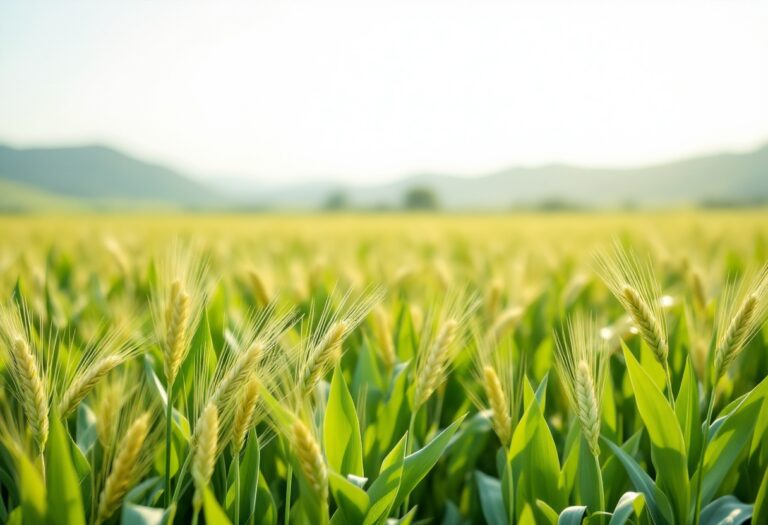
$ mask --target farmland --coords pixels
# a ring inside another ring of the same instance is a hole
[[[439,214],[217,215],[24,215],[0,217],[0,521],[12,523],[337,523],[594,523],[768,523],[768,379],[768,212],[672,212],[464,215]]]

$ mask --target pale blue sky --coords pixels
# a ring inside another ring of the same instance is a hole
[[[242,1],[77,1],[3,0],[0,4],[0,141],[18,146],[103,142],[205,177],[227,175],[282,182],[332,178],[363,181],[386,180],[419,170],[477,173],[509,165],[558,161],[594,165],[644,164],[705,151],[750,149],[768,140],[768,1],[496,1]]]

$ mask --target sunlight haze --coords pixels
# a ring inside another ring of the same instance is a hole
[[[7,1],[0,4],[0,142],[20,147],[100,142],[204,178],[245,178],[269,184],[332,179],[363,183],[389,180],[422,170],[475,175],[511,165],[563,162],[593,166],[649,164],[694,154],[755,148],[768,139],[768,2],[276,2],[55,2]]]

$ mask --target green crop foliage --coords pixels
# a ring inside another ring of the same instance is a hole
[[[410,524],[728,524],[768,522],[768,216],[762,212],[673,212],[656,214],[432,215],[234,216],[0,216],[0,522],[90,524]]]

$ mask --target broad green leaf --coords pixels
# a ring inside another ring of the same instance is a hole
[[[682,380],[675,403],[675,412],[682,431],[689,463],[689,473],[695,470],[701,444],[701,422],[698,389],[698,384],[693,367],[689,359],[687,358]]]
[[[521,519],[525,504],[540,499],[550,505],[556,510],[564,508],[566,504],[566,496],[559,485],[560,467],[557,449],[550,431],[537,402],[531,402],[514,431],[509,452],[512,470],[512,484],[515,488],[515,509],[518,519]],[[529,512],[534,513],[537,509],[531,508]]]
[[[60,419],[55,414],[50,419],[50,431],[48,444],[46,450],[46,459],[47,475],[46,479],[48,507],[51,511],[48,516],[49,523],[60,525],[70,525],[85,524],[85,516],[78,474],[73,464],[70,446],[70,439],[66,432]]]
[[[579,459],[577,473],[577,487],[580,497],[580,503],[594,510],[601,509],[600,504],[602,497],[599,488],[602,484],[600,478],[602,474],[598,460],[593,456],[586,441],[581,435],[577,445],[579,452]]]
[[[488,525],[508,525],[508,520],[502,495],[501,482],[496,478],[491,477],[479,471],[475,471],[474,475],[480,501],[484,518]]]
[[[365,491],[338,473],[333,471],[329,471],[329,482],[330,490],[339,509],[343,512],[347,523],[362,523],[369,506],[369,498]]]
[[[462,415],[436,436],[422,448],[415,452],[405,457],[404,461],[402,478],[395,502],[396,506],[400,504],[429,472],[434,466],[440,458],[464,419],[465,415]]]
[[[643,494],[638,492],[626,492],[620,498],[615,508],[612,516],[609,525],[623,525],[627,523],[632,516],[639,518],[645,505],[645,498]]]
[[[750,440],[763,400],[759,398],[755,399],[747,398],[741,406],[727,417],[718,428],[713,438],[707,446],[704,462],[704,476],[702,486],[702,505],[706,505],[714,496],[728,472],[732,470],[737,459]]]
[[[623,465],[635,489],[644,495],[651,515],[653,520],[656,525],[673,524],[673,519],[672,510],[666,496],[655,484],[648,474],[638,465],[636,461],[621,448],[606,438],[601,438],[601,441],[609,447],[615,456]]]
[[[689,507],[690,491],[685,442],[676,416],[664,395],[653,380],[645,371],[629,350],[625,347],[624,354],[638,410],[648,432],[652,446],[652,458],[657,471],[656,485],[668,496],[674,512],[676,523],[682,524],[687,522]]]
[[[763,476],[754,505],[754,523],[765,523],[768,519],[768,469],[766,469]]]
[[[559,517],[557,512],[553,509],[545,502],[541,500],[537,500],[536,505],[542,517],[543,522],[552,525],[556,525],[558,521]]]
[[[46,485],[44,483],[40,472],[24,453],[13,447],[9,447],[9,452],[13,455],[17,478],[18,488],[24,523],[44,523],[47,510]]]
[[[405,459],[405,453],[408,436],[406,435],[396,444],[383,461],[380,472],[367,492],[370,503],[364,522],[367,525],[384,523],[398,496],[402,481]]]
[[[240,475],[240,502],[239,519],[247,524],[255,511],[258,494],[260,471],[260,445],[256,431],[252,429],[246,441],[239,467]],[[229,515],[234,517],[235,487],[233,469],[230,469],[230,478],[228,482],[228,489],[226,499],[226,507]]]
[[[724,496],[707,505],[701,512],[701,525],[739,525],[748,521],[752,516],[752,505],[742,503],[738,499],[733,496]]]
[[[323,427],[325,450],[329,466],[343,476],[350,475],[363,476],[363,464],[362,441],[355,405],[344,380],[340,367],[337,367],[334,372],[325,414],[325,418]]]
[[[76,444],[83,454],[88,454],[98,438],[96,426],[96,416],[87,404],[81,403],[77,409],[76,432]]]
[[[206,488],[204,492],[203,503],[203,512],[206,525],[231,525],[231,523],[226,515],[226,514],[219,504],[210,488]]]
[[[587,507],[585,506],[571,506],[564,509],[560,514],[558,518],[558,525],[580,525],[586,513]]]

